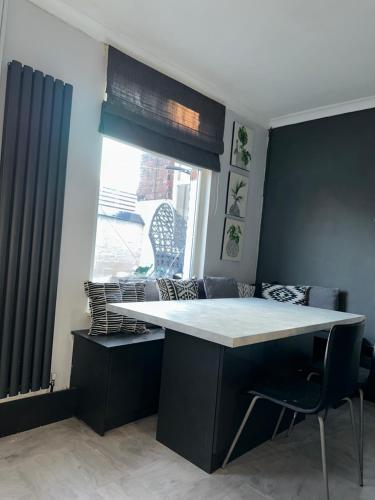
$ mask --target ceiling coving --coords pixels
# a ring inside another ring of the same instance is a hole
[[[373,62],[375,43],[375,2],[371,0],[356,2],[352,0],[267,0],[235,0],[231,2],[212,0],[190,0],[190,2],[134,0],[30,0],[35,4],[45,9],[98,39],[111,44],[163,72],[222,102],[244,116],[266,125],[273,118],[315,108],[375,96],[375,66]]]

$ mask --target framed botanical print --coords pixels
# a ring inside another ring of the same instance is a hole
[[[231,171],[229,174],[228,181],[227,199],[226,208],[226,213],[231,216],[243,218],[246,216],[246,212],[248,191],[248,186],[249,178]]]
[[[224,228],[223,240],[222,245],[222,251],[221,258],[224,260],[239,262],[242,258],[243,243],[245,231],[245,226],[244,222],[233,218],[227,217],[225,221]]]
[[[230,161],[231,165],[245,170],[249,170],[252,158],[252,154],[254,134],[253,130],[235,121],[233,124],[233,132],[232,139],[231,156]]]

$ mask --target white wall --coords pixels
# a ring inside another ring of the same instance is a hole
[[[228,109],[226,115],[224,138],[225,151],[221,157],[221,172],[212,174],[210,201],[204,271],[205,275],[233,277],[238,280],[253,282],[255,280],[259,241],[260,227],[263,199],[263,188],[265,172],[267,146],[268,142],[268,133],[265,129],[246,119],[237,115]],[[221,247],[225,216],[228,175],[230,170],[249,177],[249,186],[245,235],[242,262],[235,262],[221,260]],[[243,170],[230,166],[230,159],[233,121],[237,121],[252,128],[255,134],[250,173]],[[219,183],[219,188],[217,197],[217,183]],[[215,214],[216,198],[218,201]]]
[[[71,27],[25,0],[11,0],[9,4],[1,79],[1,105],[4,100],[6,63],[14,59],[72,84],[74,88],[68,160],[56,315],[52,365],[52,372],[57,373],[56,390],[69,386],[72,346],[71,330],[87,327],[86,301],[83,291],[83,282],[90,277],[93,255],[95,235],[97,200],[99,188],[101,137],[98,131],[100,108],[104,93],[106,70],[106,53],[103,45],[76,29]],[[224,140],[226,149],[222,159],[222,172],[219,176],[218,206],[215,214],[217,173],[212,176],[205,267],[205,274],[232,276],[239,279],[253,280],[255,276],[261,211],[266,149],[266,135],[265,130],[227,111],[227,115]],[[250,178],[247,233],[245,242],[243,262],[239,263],[220,261],[228,172],[232,123],[235,118],[255,128],[254,160]]]
[[[7,7],[8,1],[6,0],[0,0],[0,62],[2,61],[4,44],[5,38],[5,29],[7,13]]]

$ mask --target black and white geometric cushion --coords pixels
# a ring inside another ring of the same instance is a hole
[[[145,333],[145,324],[134,319],[123,316],[107,311],[106,307],[108,303],[129,302],[141,301],[144,300],[144,285],[138,283],[126,284],[112,283],[98,283],[87,281],[84,284],[85,293],[89,299],[91,318],[90,335],[107,335],[119,333]]]
[[[249,284],[251,283],[241,282],[237,282],[237,285],[240,299],[241,298],[250,298],[254,297],[255,291],[255,285]]]
[[[186,280],[164,279],[157,279],[157,283],[159,290],[160,300],[164,301],[167,300],[191,300],[199,298],[198,293],[198,284],[197,280]]]
[[[262,283],[262,298],[274,300],[280,302],[293,304],[300,305],[307,305],[308,301],[308,292],[310,287],[306,286],[295,286],[287,285],[289,286],[266,283]]]

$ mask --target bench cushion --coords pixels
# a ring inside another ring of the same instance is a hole
[[[106,283],[86,281],[84,285],[85,292],[89,300],[91,318],[90,335],[109,335],[119,333],[132,333],[141,334],[146,332],[145,323],[130,317],[118,315],[107,310],[107,303],[132,302],[144,301],[144,284],[131,282],[125,283]]]
[[[204,281],[202,278],[198,278],[200,279],[197,279],[198,287],[198,298],[200,299],[204,299],[208,298],[206,296],[204,285]]]
[[[144,281],[145,287],[145,301],[159,301],[160,299],[159,294],[159,290],[157,285],[156,280],[146,280]]]
[[[144,296],[145,294],[144,301],[159,301],[159,290],[157,286],[156,279],[140,278],[141,279],[131,278],[120,278],[116,281],[121,284],[128,283],[144,283]]]
[[[327,309],[336,310],[338,309],[339,288],[329,288],[318,286],[311,286],[309,293],[308,305],[312,307]]]
[[[204,286],[207,299],[224,298],[238,298],[239,294],[236,280],[232,278],[222,277],[204,277]]]
[[[237,282],[238,291],[240,299],[241,298],[250,298],[254,297],[255,291],[255,285],[249,283],[243,282]]]
[[[145,301],[160,301],[159,290],[156,279],[146,279],[144,280],[137,280],[144,282],[145,286]],[[241,282],[237,282],[238,291],[239,297],[254,297],[255,285],[249,283]],[[198,299],[207,299],[204,284],[204,279],[200,278],[196,279],[198,286]],[[126,279],[120,278],[118,282],[129,281]]]
[[[300,305],[307,305],[308,297],[309,287],[304,286],[284,285],[279,285],[268,283],[262,283],[262,298],[267,299],[274,300],[280,302],[293,304]]]
[[[171,300],[191,300],[198,299],[198,285],[197,280],[194,279],[188,280],[170,279],[162,278],[157,280],[157,285],[159,289],[160,300],[166,301]]]

